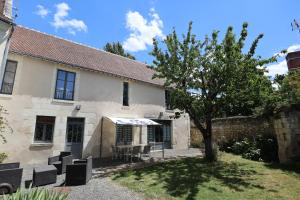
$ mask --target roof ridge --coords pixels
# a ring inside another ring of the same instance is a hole
[[[61,36],[54,35],[44,32],[31,28],[21,25],[18,24],[17,26],[25,29],[37,32],[41,34],[42,34],[59,39],[75,44],[89,48],[99,51],[104,52],[102,53],[110,54],[114,56],[119,57],[123,59],[126,59],[135,62],[145,65],[145,67],[154,71],[156,71],[150,68],[149,68],[147,64],[142,62],[143,61],[134,60],[120,55],[105,51],[105,50],[91,46],[89,45],[74,41],[65,38],[59,37]]]

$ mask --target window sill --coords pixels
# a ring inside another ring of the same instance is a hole
[[[5,99],[11,99],[12,97],[12,95],[10,94],[1,94],[0,92],[0,98]]]
[[[52,99],[52,103],[56,103],[67,104],[73,105],[75,102],[72,100],[64,100],[56,99]]]
[[[29,146],[34,147],[52,147],[53,145],[53,143],[33,143]]]
[[[128,106],[122,106],[122,110],[130,110],[130,107]]]

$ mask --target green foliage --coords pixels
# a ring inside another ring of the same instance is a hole
[[[285,75],[276,75],[273,81],[273,82],[276,86],[273,90],[273,92],[268,95],[263,101],[262,105],[257,107],[256,110],[255,114],[260,115],[271,115],[275,113],[283,107],[290,107],[294,105],[300,104],[300,71],[299,69],[295,69],[290,71]]]
[[[2,143],[6,143],[7,142],[6,138],[3,133],[4,133],[4,131],[6,127],[10,129],[12,132],[12,130],[8,125],[7,121],[4,116],[4,115],[8,113],[6,111],[0,104],[0,143],[2,140]]]
[[[257,161],[274,162],[278,162],[278,154],[277,156],[278,147],[277,140],[275,136],[261,135],[259,135],[254,138],[250,139],[249,138],[245,138],[239,141],[231,141],[223,143],[220,146],[220,150],[240,155],[244,158]]]
[[[35,189],[29,189],[28,191],[24,190],[18,190],[15,194],[11,195],[5,195],[3,196],[3,200],[66,200],[68,196],[68,194],[66,193],[62,193],[51,191],[47,190],[49,189],[41,188],[37,188]]]
[[[114,42],[112,43],[108,43],[104,46],[104,50],[111,53],[115,54],[135,60],[135,57],[132,55],[126,52],[125,51],[123,47],[120,42]]]
[[[300,70],[295,69],[295,70],[290,71],[282,80],[281,84],[280,85],[279,92],[281,99],[281,104],[287,105],[292,104],[296,104],[300,103]]]
[[[228,27],[227,31],[223,40],[219,41],[219,31],[214,31],[210,36],[206,36],[203,41],[198,40],[192,32],[192,23],[190,23],[187,34],[183,35],[183,39],[179,40],[175,30],[170,34],[166,38],[162,43],[163,47],[154,39],[154,48],[151,53],[155,58],[154,63],[156,71],[154,78],[163,78],[165,81],[165,87],[172,87],[171,98],[171,103],[173,108],[177,108],[186,111],[194,121],[196,126],[202,133],[206,145],[205,146],[206,158],[209,152],[209,159],[213,159],[213,153],[211,136],[212,134],[211,128],[212,118],[222,116],[226,114],[227,116],[240,114],[245,115],[249,115],[253,113],[254,108],[268,101],[269,95],[272,91],[272,82],[264,75],[265,69],[265,65],[276,60],[276,56],[266,59],[254,55],[259,42],[263,36],[262,34],[258,35],[248,50],[244,48],[245,43],[248,33],[247,29],[248,24],[244,23],[242,29],[237,39],[232,27]],[[269,104],[265,103],[266,109]]]
[[[2,163],[8,156],[6,153],[0,153],[0,163]]]

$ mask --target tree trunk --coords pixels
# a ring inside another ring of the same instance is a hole
[[[195,124],[195,126],[199,129],[202,134],[204,142],[205,148],[205,159],[210,162],[216,161],[217,159],[216,151],[214,149],[212,135],[212,121],[211,114],[206,115],[205,124],[205,126],[203,126],[203,124],[198,117],[192,110],[187,110],[190,112],[188,112],[190,116],[193,120]]]
[[[205,146],[205,159],[210,162],[216,161],[216,157],[213,147],[212,137],[211,134],[209,136],[203,137]]]
[[[212,131],[212,122],[211,118],[207,118],[206,121],[206,128],[201,124],[200,120],[196,119],[192,114],[192,118],[194,122],[196,127],[201,131],[203,137],[205,148],[205,159],[210,162],[216,161],[217,159],[217,155],[215,155],[214,146],[213,148]]]
[[[206,117],[206,130],[204,135],[203,133],[203,137],[205,146],[205,159],[210,162],[217,160],[217,157],[216,157],[213,145],[212,134],[212,120],[210,116],[210,115]]]

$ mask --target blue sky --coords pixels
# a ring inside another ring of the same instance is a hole
[[[243,22],[249,22],[249,29],[248,46],[260,32],[265,35],[258,48],[257,53],[264,57],[269,57],[279,52],[283,49],[295,50],[300,49],[300,33],[292,30],[290,25],[293,19],[300,19],[299,9],[300,5],[300,0],[187,0],[183,1],[175,0],[111,0],[107,1],[101,0],[20,0],[15,0],[18,11],[17,23],[24,26],[98,48],[102,48],[106,42],[120,41],[129,52],[136,56],[138,60],[151,64],[153,59],[148,54],[152,47],[151,42],[152,37],[162,38],[166,35],[171,32],[174,26],[179,34],[186,32],[189,21],[193,21],[193,31],[201,40],[206,34],[210,34],[214,30],[221,30],[221,36],[229,25],[233,26],[236,31],[240,31]],[[279,62],[269,66],[270,74],[283,73],[286,71],[286,63],[282,57]]]

